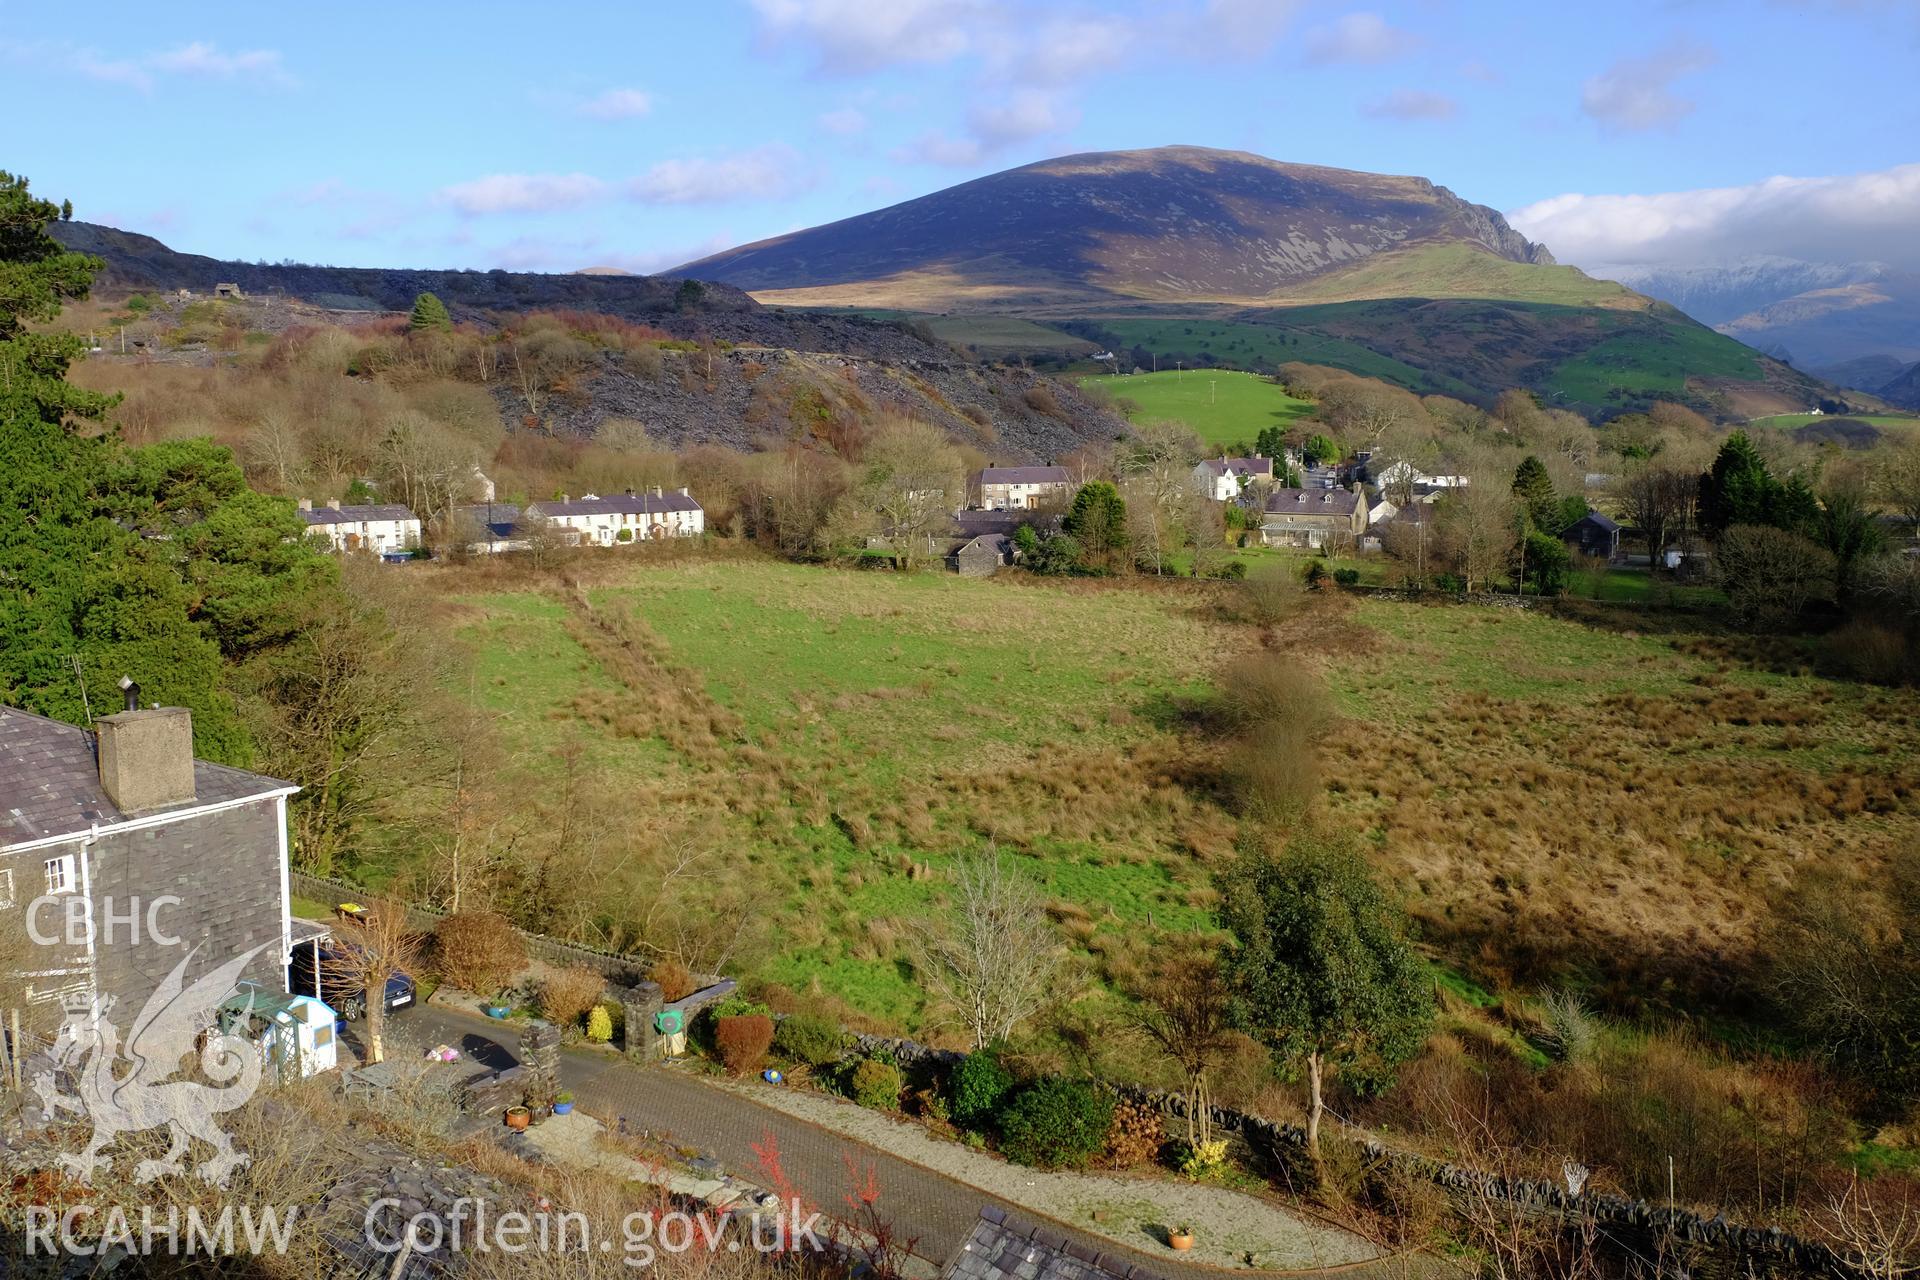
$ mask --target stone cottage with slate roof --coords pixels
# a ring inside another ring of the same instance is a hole
[[[521,533],[524,537],[526,520],[545,520],[575,544],[607,546],[670,537],[693,537],[704,533],[704,510],[686,487],[670,493],[657,486],[647,493],[627,493],[605,497],[589,494],[575,500],[564,494],[559,501],[532,503],[526,508]]]
[[[342,506],[336,502],[314,507],[310,500],[301,499],[298,504],[301,515],[307,524],[309,537],[325,540],[334,552],[364,550],[378,555],[411,550],[421,543],[421,521],[408,507],[399,504],[353,505]]]
[[[1264,507],[1261,531],[1264,545],[1336,550],[1355,547],[1367,527],[1368,507],[1358,482],[1349,488],[1277,488],[1269,494]]]
[[[101,717],[91,731],[17,709],[0,707],[0,912],[29,912],[38,934],[59,944],[33,947],[26,978],[30,1007],[66,998],[112,996],[129,1018],[190,950],[197,948],[187,979],[255,947],[262,948],[243,976],[272,992],[285,992],[290,951],[286,805],[297,786],[193,757],[191,716],[187,709],[152,707]],[[68,931],[65,921],[74,917],[93,926]]]
[[[977,473],[971,485],[972,506],[988,510],[1020,510],[1065,505],[1072,495],[1072,478],[1066,467],[1057,465],[1038,466],[988,467]]]

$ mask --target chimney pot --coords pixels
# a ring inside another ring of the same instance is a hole
[[[189,802],[195,798],[194,765],[190,711],[180,707],[159,707],[143,710],[130,710],[96,720],[98,739],[98,766],[101,783],[109,798],[121,811],[133,813]],[[137,686],[127,687],[129,701],[137,698]]]

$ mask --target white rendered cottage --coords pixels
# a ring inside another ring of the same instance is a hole
[[[421,521],[409,508],[398,504],[360,505],[343,506],[336,501],[317,508],[307,499],[300,499],[298,508],[308,527],[308,536],[325,539],[334,552],[364,550],[378,555],[411,550],[421,545]]]
[[[542,520],[563,531],[577,544],[608,546],[671,537],[692,537],[704,533],[704,510],[684,487],[670,493],[657,486],[648,493],[628,493],[606,497],[587,493],[577,500],[563,494],[559,501],[530,504],[525,511],[527,519]]]

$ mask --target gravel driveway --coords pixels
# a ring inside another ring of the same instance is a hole
[[[1187,1257],[1193,1262],[1236,1269],[1297,1270],[1340,1266],[1382,1257],[1382,1252],[1363,1237],[1238,1191],[1166,1179],[1108,1173],[1045,1172],[1011,1164],[994,1156],[930,1136],[922,1127],[825,1094],[751,1082],[726,1082],[720,1086],[740,1092],[758,1102],[891,1153],[1016,1204],[1134,1248],[1164,1252],[1166,1227],[1182,1223],[1194,1229],[1197,1244]]]

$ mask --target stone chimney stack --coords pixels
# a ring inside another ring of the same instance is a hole
[[[340,509],[341,505],[341,499],[337,498],[328,499],[327,508],[336,511]]]
[[[678,489],[678,493],[682,496],[690,496],[690,487],[683,486]]]
[[[312,500],[304,497],[299,499],[297,505],[299,510],[303,512],[310,512],[312,509]]]
[[[101,783],[109,798],[121,811],[133,813],[189,802],[195,798],[194,760],[190,711],[179,706],[126,711],[97,719],[98,766]]]

